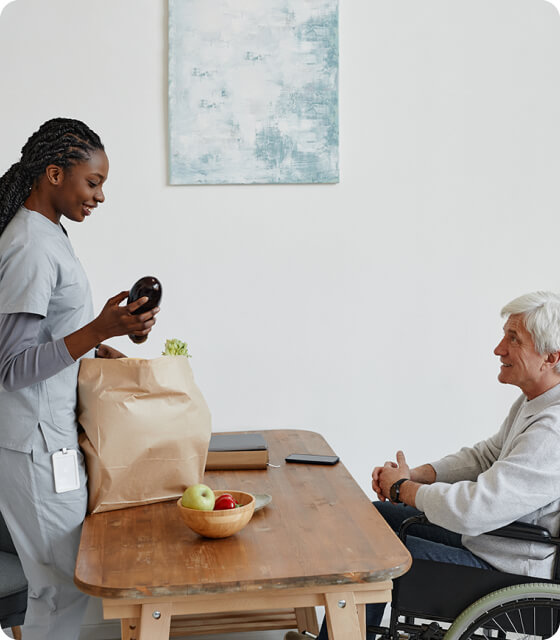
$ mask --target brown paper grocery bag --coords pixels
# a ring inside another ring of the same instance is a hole
[[[81,361],[78,380],[79,401],[78,408],[78,419],[84,430],[80,438],[80,444],[85,455],[88,474],[89,499],[88,508],[89,514],[166,500],[179,497],[187,486],[201,482],[204,472],[211,430],[211,417],[206,403],[195,383],[188,359],[184,356],[164,356],[156,359],[121,358],[117,359],[85,359]]]

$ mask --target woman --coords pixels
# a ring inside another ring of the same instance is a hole
[[[158,309],[138,315],[132,315],[148,298],[123,306],[127,290],[109,299],[99,315],[94,317],[89,284],[60,219],[83,222],[104,199],[103,188],[108,172],[108,160],[99,137],[81,121],[59,118],[45,122],[28,140],[18,161],[0,179],[0,511],[6,520],[29,584],[28,606],[24,628],[25,640],[77,640],[88,598],[73,585],[73,573],[87,501],[86,478],[83,459],[78,447],[77,398],[77,378],[80,357],[97,355],[103,357],[119,357],[123,355],[101,343],[108,338],[132,333],[145,336],[152,329]]]

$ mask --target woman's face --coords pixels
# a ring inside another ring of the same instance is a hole
[[[92,213],[99,203],[103,202],[105,198],[102,187],[107,178],[109,167],[108,159],[104,151],[96,150],[88,160],[69,167],[62,172],[62,178],[53,193],[53,205],[58,218],[62,216],[77,222],[81,222]]]

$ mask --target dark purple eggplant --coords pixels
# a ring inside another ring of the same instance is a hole
[[[135,316],[150,310],[159,305],[162,295],[162,288],[161,284],[157,278],[150,276],[146,276],[137,281],[130,290],[127,302],[129,304],[145,296],[149,298],[147,302],[133,312]],[[129,337],[134,343],[142,343],[147,339],[147,335],[136,335],[130,334]]]

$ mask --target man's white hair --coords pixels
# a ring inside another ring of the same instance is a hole
[[[503,307],[500,314],[504,317],[522,314],[525,327],[532,337],[536,351],[543,355],[560,351],[560,294],[546,291],[538,291],[523,295],[513,300]],[[560,372],[560,362],[556,366],[556,371]]]

